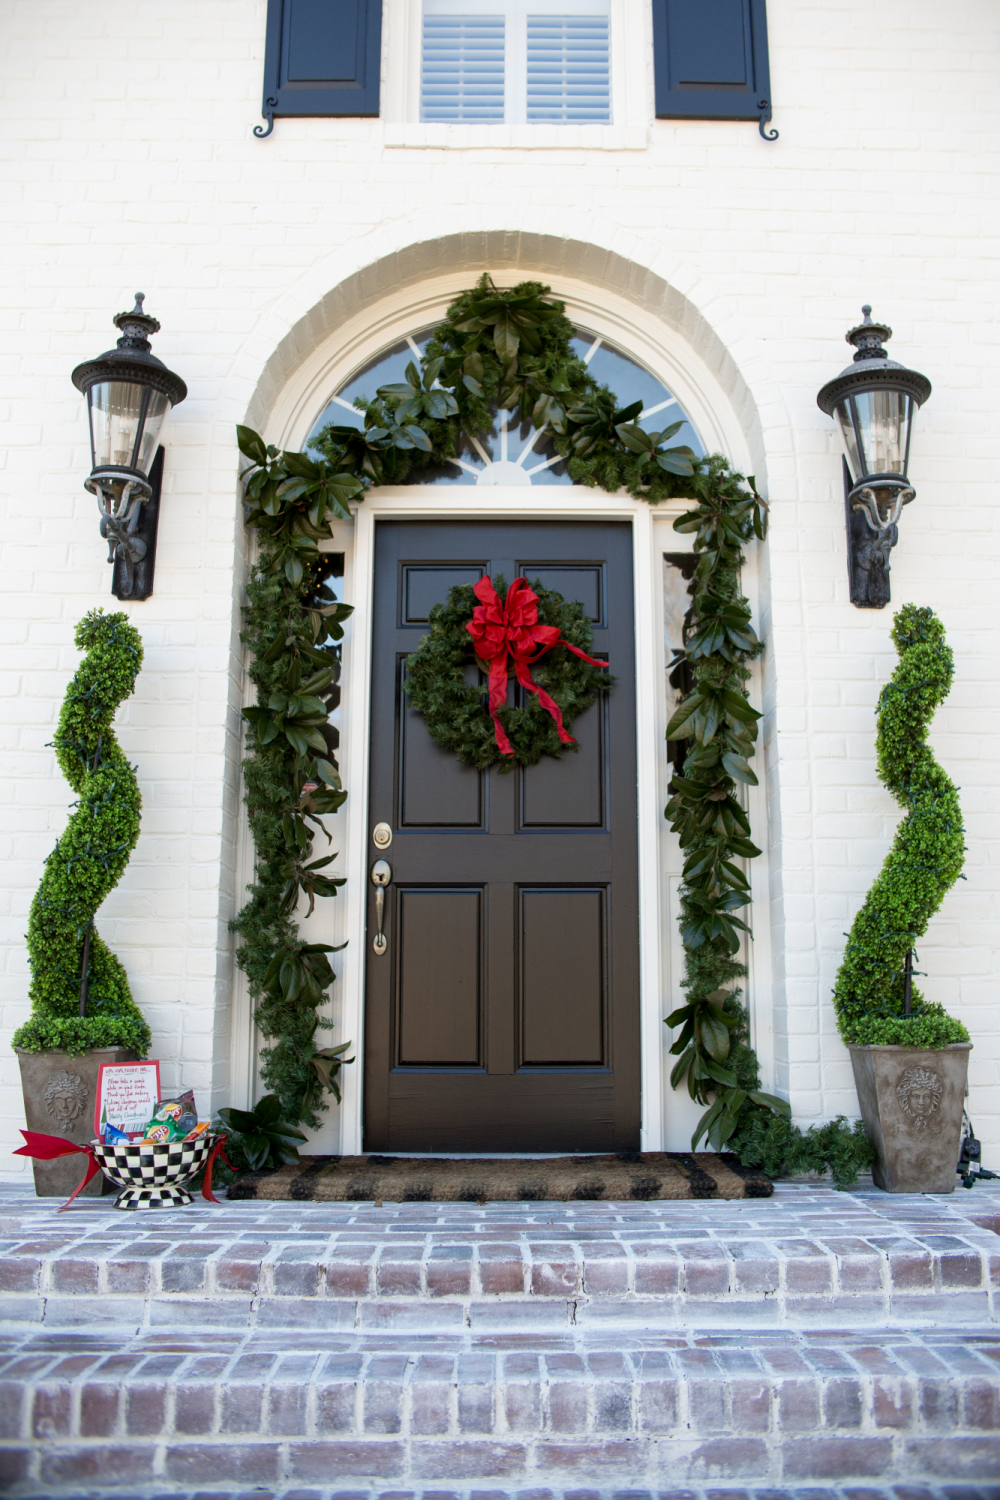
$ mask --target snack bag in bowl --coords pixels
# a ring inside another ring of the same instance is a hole
[[[198,1125],[198,1120],[193,1091],[189,1090],[181,1096],[158,1101],[155,1111],[145,1129],[142,1141],[155,1143],[182,1140]]]

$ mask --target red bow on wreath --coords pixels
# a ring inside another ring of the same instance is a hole
[[[78,1145],[64,1138],[22,1129],[20,1133],[25,1137],[26,1145],[11,1153],[41,1160],[54,1160],[70,1154],[83,1154],[89,1158],[85,1175],[66,1203],[60,1207],[59,1212],[69,1207],[76,1197],[102,1168],[90,1144]],[[205,1164],[205,1173],[202,1185],[202,1194],[207,1201],[218,1202],[212,1190],[212,1171],[216,1156],[221,1154],[222,1160],[232,1169],[223,1149],[226,1136],[222,1134],[214,1144]]]
[[[608,663],[597,661],[562,637],[559,628],[538,623],[538,597],[523,576],[512,581],[502,604],[490,578],[484,577],[472,587],[480,603],[466,627],[476,644],[477,655],[489,666],[489,708],[494,724],[497,744],[503,754],[514,754],[509,740],[496,714],[506,699],[507,679],[507,657],[511,657],[515,674],[522,687],[534,694],[555,721],[562,744],[577,743],[564,728],[560,707],[531,677],[530,666],[556,645],[561,645],[581,659],[595,666],[606,668]]]

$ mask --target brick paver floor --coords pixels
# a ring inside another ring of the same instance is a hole
[[[23,1500],[110,1496],[344,1500],[688,1500],[1000,1500],[1000,1193],[979,1188],[938,1199],[780,1184],[772,1199],[732,1202],[449,1205],[226,1202],[167,1212],[118,1214],[106,1198],[64,1212],[19,1190],[0,1193],[0,1488]],[[704,1487],[742,1479],[750,1489]]]

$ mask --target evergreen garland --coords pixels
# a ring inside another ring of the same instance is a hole
[[[447,603],[434,606],[429,616],[430,629],[415,652],[408,657],[405,690],[413,707],[421,714],[432,739],[440,748],[453,752],[463,763],[483,769],[496,764],[502,774],[516,765],[535,765],[544,753],[558,758],[567,747],[560,742],[553,718],[533,694],[524,693],[522,706],[504,707],[498,712],[514,754],[502,755],[486,703],[486,686],[472,686],[465,681],[465,669],[476,662],[474,642],[466,627],[478,602],[469,583],[451,589]],[[571,733],[573,720],[589,708],[596,694],[614,681],[603,671],[557,645],[532,667],[533,679],[550,694],[561,710],[565,729]],[[590,654],[593,633],[581,605],[543,588],[536,579],[531,585],[538,598],[538,621],[558,628],[563,638]],[[506,597],[506,580],[500,574],[492,581],[502,602]]]
[[[905,960],[962,870],[965,851],[963,824],[957,789],[939,765],[926,742],[930,718],[950,691],[954,670],[953,653],[946,643],[943,625],[931,609],[905,604],[895,615],[891,635],[900,660],[879,698],[876,746],[878,776],[906,812],[886,860],[852,926],[833,994],[840,1032],[846,1043],[905,1045],[934,1048],[969,1040],[966,1028],[939,1004],[925,1001],[917,988],[912,989],[911,1014],[905,1014]]]
[[[245,796],[256,857],[249,900],[231,925],[241,939],[236,961],[247,975],[256,1023],[269,1046],[262,1050],[262,1079],[279,1098],[287,1121],[318,1125],[326,1089],[340,1097],[337,1076],[350,1043],[322,1048],[316,1033],[330,1025],[318,1014],[335,976],[328,957],[334,946],[301,941],[294,915],[301,895],[308,897],[308,916],[318,896],[333,896],[344,882],[325,873],[336,854],[312,858],[315,833],[330,837],[322,820],[346,801],[336,761],[336,733],[327,720],[339,700],[339,644],[350,607],[335,601],[326,584],[318,540],[329,533],[329,515],[350,516],[345,501],[362,488],[347,475],[330,475],[326,465],[296,454],[280,455],[248,428],[238,428],[239,448],[252,462],[245,474],[247,524],[262,533],[261,554],[248,582],[242,639],[252,653],[250,672],[258,703],[242,711],[248,723],[244,764]]]
[[[308,778],[321,783],[322,812],[335,810],[326,799],[344,797],[331,755],[317,759],[325,718],[304,675],[317,664],[293,639],[318,649],[337,627],[309,605],[311,577],[331,515],[349,516],[348,504],[374,486],[403,483],[470,451],[471,435],[490,431],[498,406],[546,431],[574,483],[627,493],[651,503],[694,496],[698,505],[675,525],[695,532],[699,557],[693,631],[686,645],[696,689],[675,716],[669,736],[695,739],[681,776],[675,778],[667,813],[685,848],[683,923],[688,1003],[667,1020],[682,1027],[674,1078],[710,1107],[697,1133],[737,1151],[762,1119],[787,1128],[788,1104],[761,1093],[738,988],[727,988],[746,971],[736,958],[750,888],[739,863],[757,854],[736,786],[756,781],[750,767],[758,716],[747,701],[747,664],[762,648],[749,626],[749,609],[737,586],[743,543],[763,534],[762,501],[720,454],[698,460],[688,447],[669,445],[682,423],[649,433],[638,425],[642,402],[620,407],[614,393],[599,385],[570,345],[575,330],[546,285],[531,281],[501,290],[486,275],[453,302],[421,361],[407,365],[404,381],[379,388],[372,399],[357,400],[365,428],[329,424],[310,446],[322,457],[278,452],[249,429],[239,428],[240,449],[252,462],[245,474],[247,524],[261,531],[266,543],[248,597],[244,638],[254,653],[258,706],[248,716],[247,799],[258,854],[251,900],[234,924],[244,940],[238,959],[249,975],[259,1023],[275,1041],[264,1073],[289,1121],[314,1119],[321,1102],[313,1077],[336,1048],[313,1054],[317,1007],[333,977],[321,946],[300,944],[292,914],[300,889],[329,896],[341,881],[302,882],[313,843],[300,795]],[[465,733],[466,698],[455,699],[460,751],[484,754]],[[294,680],[294,651],[304,656],[301,682]]]
[[[80,800],[47,863],[30,911],[27,939],[31,979],[32,1016],[14,1034],[13,1046],[31,1052],[60,1048],[69,1055],[80,1055],[92,1048],[125,1047],[144,1057],[152,1039],[149,1027],[132,998],[125,968],[96,932],[94,914],[123,875],[140,832],[141,797],[134,772],[121,750],[110,726],[117,708],[132,692],[144,658],[141,637],[124,613],[105,614],[95,609],[76,626],[75,644],[85,655],[67,691],[53,742],[59,768]]]

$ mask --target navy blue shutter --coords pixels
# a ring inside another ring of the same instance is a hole
[[[268,0],[263,113],[269,119],[274,116],[377,116],[379,112],[382,0]]]
[[[765,0],[653,0],[655,92],[657,118],[757,119],[771,114]]]

